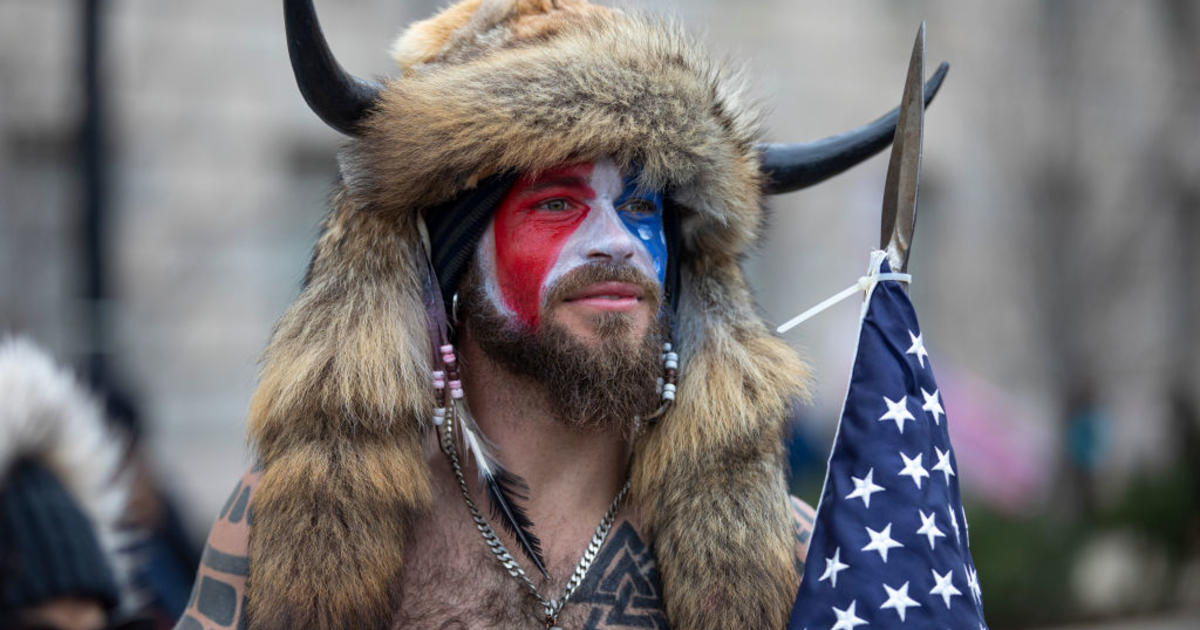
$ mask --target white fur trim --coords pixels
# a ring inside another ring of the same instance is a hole
[[[0,479],[8,475],[9,469],[19,458],[35,459],[53,472],[92,522],[101,548],[109,559],[123,593],[129,593],[131,564],[128,551],[133,535],[119,527],[126,509],[131,481],[129,471],[121,469],[123,447],[104,421],[100,405],[68,371],[56,365],[46,353],[25,338],[0,338]]]

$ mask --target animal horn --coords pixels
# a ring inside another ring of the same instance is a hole
[[[359,124],[375,104],[381,89],[379,84],[361,79],[343,70],[330,50],[318,21],[312,0],[284,0],[285,27],[291,64],[301,93],[312,110],[326,123],[342,133],[353,136],[359,134]]]
[[[771,195],[787,193],[811,186],[843,172],[878,153],[892,142],[899,115],[899,107],[857,129],[809,143],[797,144],[760,144],[758,148],[761,154],[761,171],[766,176],[765,193]],[[950,65],[944,61],[924,86],[923,97],[927,106],[939,90]]]

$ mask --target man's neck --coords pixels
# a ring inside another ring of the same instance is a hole
[[[529,483],[529,496],[524,505],[535,526],[552,573],[570,572],[599,522],[625,481],[632,447],[619,426],[608,429],[572,426],[556,416],[544,389],[531,379],[515,375],[492,360],[465,334],[459,346],[466,397],[472,414],[503,466]]]

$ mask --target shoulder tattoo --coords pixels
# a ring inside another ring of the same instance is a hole
[[[793,496],[789,496],[789,502],[795,540],[795,564],[798,575],[803,575],[810,540],[814,525],[815,513],[814,509],[806,503]]]
[[[209,534],[186,611],[174,630],[199,630],[215,626],[222,628],[244,628],[246,624],[245,607],[246,582],[249,575],[249,536],[253,521],[252,495],[262,473],[257,467],[243,476],[221,510]]]

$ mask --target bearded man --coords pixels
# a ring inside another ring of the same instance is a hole
[[[726,72],[671,26],[577,0],[464,0],[407,30],[393,49],[401,74],[382,85],[357,79],[341,70],[323,40],[310,0],[285,0],[289,47],[301,92],[323,120],[352,137],[340,158],[341,178],[299,298],[277,326],[250,411],[249,433],[259,464],[244,477],[212,530],[190,609],[177,627],[322,628],[782,628],[796,594],[812,509],[787,495],[781,452],[789,408],[805,395],[806,368],[755,312],[739,263],[762,229],[762,195],[802,188],[844,170],[890,143],[896,117],[811,145],[758,145],[753,121]]]

